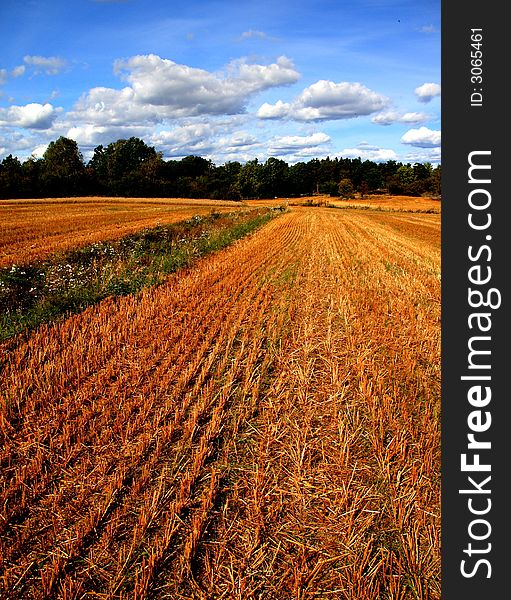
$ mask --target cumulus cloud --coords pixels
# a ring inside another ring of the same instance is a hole
[[[0,85],[2,85],[6,83],[8,75],[8,73],[6,69],[0,69]]]
[[[435,97],[439,96],[441,93],[441,86],[436,83],[425,83],[415,89],[415,94],[419,102],[427,103],[431,101]]]
[[[233,60],[221,72],[212,72],[179,64],[155,55],[133,57],[127,60],[116,61],[114,70],[127,84],[119,89],[107,87],[96,87],[86,91],[66,114],[50,104],[31,104],[0,109],[0,125],[51,131],[51,135],[66,135],[85,147],[108,143],[121,137],[136,136],[153,141],[171,155],[201,153],[214,146],[211,135],[228,135],[237,120],[246,118],[245,106],[255,94],[276,86],[288,85],[296,81],[300,76],[290,60],[282,56],[270,64],[257,64],[246,59]],[[26,56],[24,66],[32,72],[36,69],[50,73],[64,64],[50,58]],[[204,124],[199,124],[195,119],[206,118],[213,124],[209,132]],[[0,71],[1,78],[9,78],[11,73]],[[180,125],[172,129],[167,128],[171,121]],[[227,146],[238,147],[234,138]],[[219,119],[225,114],[223,129]],[[163,131],[155,132],[155,126],[160,126]]]
[[[426,127],[421,127],[417,129],[410,129],[402,136],[401,141],[404,144],[422,148],[431,148],[441,146],[441,132],[437,130],[432,130]]]
[[[132,125],[119,126],[97,125],[89,123],[72,127],[67,130],[66,137],[74,140],[81,146],[91,148],[101,145],[107,145],[116,139],[134,137],[146,138],[150,133],[150,129],[148,127]]]
[[[225,121],[192,122],[167,130],[162,130],[150,138],[150,142],[167,157],[173,157],[177,158],[192,154],[197,154],[208,157],[218,164],[231,160],[243,161],[255,159],[265,160],[270,156],[285,156],[286,161],[294,162],[305,156],[318,156],[322,154],[321,146],[332,140],[327,134],[320,132],[302,136],[275,136],[267,142],[255,133],[241,129],[234,130],[229,133],[224,132],[237,126],[234,122],[229,123]]]
[[[48,103],[43,105],[38,103],[31,103],[23,106],[13,106],[6,108],[0,108],[0,125],[9,126],[20,127],[32,129],[49,129],[52,125],[58,114],[61,110]]]
[[[389,160],[397,160],[398,157],[394,150],[382,148],[369,144],[366,142],[362,142],[353,148],[346,148],[337,153],[336,156],[340,158],[359,158],[363,160],[370,160],[376,162],[385,162]]]
[[[181,157],[195,154],[200,155],[208,154],[213,150],[212,137],[214,136],[216,127],[209,123],[186,123],[169,130],[163,130],[153,134],[150,139],[151,143],[167,157]]]
[[[38,159],[43,158],[44,154],[49,146],[49,142],[48,144],[41,144],[35,147],[32,153],[33,157]]]
[[[320,80],[305,89],[289,104],[279,101],[273,105],[266,103],[261,106],[256,115],[263,119],[288,117],[300,121],[317,121],[345,119],[368,115],[381,110],[385,107],[388,101],[386,97],[375,92],[360,83],[344,82],[337,83],[326,80]]]
[[[331,140],[330,136],[322,132],[318,132],[305,136],[281,136],[273,138],[270,142],[270,153],[281,153],[289,151],[293,151],[299,149],[314,147],[314,148]]]
[[[79,143],[90,145],[102,143],[127,135],[150,136],[154,133],[154,126],[172,121],[227,115],[242,114],[246,103],[252,95],[271,87],[291,83],[299,77],[292,63],[283,56],[271,65],[252,64],[244,60],[230,62],[223,73],[214,73],[182,65],[155,55],[133,57],[125,61],[116,61],[114,71],[130,84],[120,89],[101,87],[92,88],[81,96],[72,109],[60,121],[61,126],[69,128],[68,135]],[[190,154],[204,150],[210,146],[202,138],[201,125],[183,123],[183,126],[157,134],[155,140],[168,155]],[[200,139],[193,141],[190,136],[199,135]]]
[[[127,87],[120,90],[102,87],[92,89],[81,97],[67,116],[70,122],[100,126],[117,127],[154,123],[159,120],[158,111],[153,107],[141,104],[136,101],[134,89]]]
[[[25,64],[34,68],[34,74],[39,75],[39,74],[56,75],[62,71],[67,66],[67,62],[63,59],[59,57],[46,57],[34,55],[25,55],[24,60]]]
[[[275,104],[263,103],[256,113],[256,116],[262,119],[278,119],[283,118],[290,114],[291,108],[291,104],[282,102],[280,99]]]
[[[230,153],[235,152],[246,152],[251,150],[255,147],[259,147],[262,145],[257,138],[251,134],[245,131],[237,131],[229,136],[224,136],[218,139],[218,147],[222,149],[222,151]]]
[[[371,121],[376,124],[384,125],[384,126],[396,123],[415,125],[426,122],[430,118],[426,113],[414,112],[400,113],[396,111],[387,111],[379,114],[372,118]]]
[[[297,81],[299,74],[290,60],[283,56],[279,57],[275,63],[268,65],[251,64],[244,59],[233,61],[226,68],[224,72],[216,73],[179,64],[155,55],[146,55],[115,62],[114,71],[130,84],[134,101],[139,104],[157,107],[153,110],[161,116],[177,118],[201,115],[238,114],[243,112],[250,97],[272,87],[288,85]]]

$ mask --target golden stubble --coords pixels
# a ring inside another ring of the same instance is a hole
[[[1,561],[3,595],[14,598],[288,598],[395,599],[440,597],[440,224],[438,215],[295,207],[248,238],[137,296],[108,300],[66,320],[6,343],[1,388]]]

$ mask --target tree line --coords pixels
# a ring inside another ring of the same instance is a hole
[[[264,163],[255,159],[242,164],[234,160],[218,166],[207,159],[193,155],[177,160],[165,160],[162,155],[139,138],[120,139],[105,146],[100,145],[95,148],[92,158],[86,164],[75,140],[61,137],[49,144],[42,158],[29,158],[23,162],[9,154],[0,164],[0,198],[25,198],[103,195],[137,197],[173,197],[241,200],[255,198],[294,197],[318,193],[349,198],[356,192],[362,195],[385,192],[403,195],[440,195],[441,166],[434,167],[429,163],[404,164],[393,160],[381,163],[355,158],[314,159],[289,165],[283,160],[271,156]]]

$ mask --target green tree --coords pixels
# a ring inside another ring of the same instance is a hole
[[[5,198],[16,198],[22,196],[23,184],[23,172],[22,165],[17,157],[13,157],[10,153],[0,164],[0,197]]]
[[[350,199],[354,197],[354,188],[352,183],[350,179],[342,178],[338,185],[338,192],[339,196],[343,199]]]
[[[231,161],[214,168],[209,176],[208,183],[209,197],[216,199],[241,200],[241,195],[238,186],[238,178],[242,165],[236,161]]]
[[[135,137],[127,139],[120,139],[109,144],[106,148],[100,145],[95,149],[94,154],[88,165],[94,169],[97,183],[107,192],[116,195],[132,196],[139,194],[137,172],[144,162],[156,159],[158,155],[154,147],[150,147],[142,140]],[[147,180],[143,186],[146,187]]]
[[[289,172],[289,165],[284,161],[271,156],[261,167],[258,172],[259,180],[258,194],[262,197],[270,198],[279,197],[286,195],[286,191]]]
[[[41,176],[43,164],[43,160],[40,158],[36,158],[32,156],[25,161],[22,166],[23,180],[23,197],[36,198],[42,196],[41,183]]]
[[[242,198],[246,199],[251,198],[259,198],[259,188],[261,179],[260,176],[261,166],[256,157],[256,159],[249,161],[243,165],[238,174],[237,186]]]
[[[424,163],[415,163],[412,168],[414,175],[414,181],[422,180],[426,180],[430,178],[432,173],[432,165],[428,161]]]
[[[432,170],[431,176],[429,180],[428,190],[432,195],[437,196],[441,196],[441,166],[439,165]]]
[[[358,187],[360,191],[360,187],[364,182],[368,187],[368,191],[376,190],[382,187],[383,183],[381,171],[378,165],[372,161],[366,160],[362,165],[363,174],[361,182]]]
[[[288,193],[285,195],[298,196],[301,194],[306,195],[311,195],[315,189],[315,184],[314,175],[308,163],[299,162],[290,166],[288,177]]]
[[[415,179],[415,174],[413,169],[409,163],[405,165],[401,165],[397,170],[396,175],[403,188],[406,191],[414,183]]]
[[[366,181],[362,181],[358,189],[359,189],[360,197],[363,198],[368,194],[370,190],[370,186],[369,185]]]
[[[318,186],[318,190],[320,194],[332,196],[339,196],[339,184],[333,180],[329,180],[322,183]]]
[[[186,177],[195,178],[207,175],[213,170],[213,166],[211,161],[199,156],[191,155],[183,158],[179,163],[179,171],[181,176]]]
[[[75,140],[61,136],[55,141],[50,142],[43,156],[41,171],[41,183],[46,194],[50,196],[73,196],[81,194],[84,182],[85,168],[82,155]]]
[[[161,154],[158,153],[142,161],[138,167],[131,172],[131,177],[134,178],[132,188],[132,192],[138,196],[149,197],[158,197],[164,195],[165,191],[164,168],[164,162]]]

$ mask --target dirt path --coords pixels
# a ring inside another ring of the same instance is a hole
[[[340,598],[359,599],[440,598],[439,446],[440,256],[438,216],[296,207],[232,247],[203,260],[196,267],[136,296],[107,301],[54,326],[41,328],[26,341],[9,346],[2,375],[1,534],[0,565],[4,595],[9,598],[261,598],[270,599]]]

